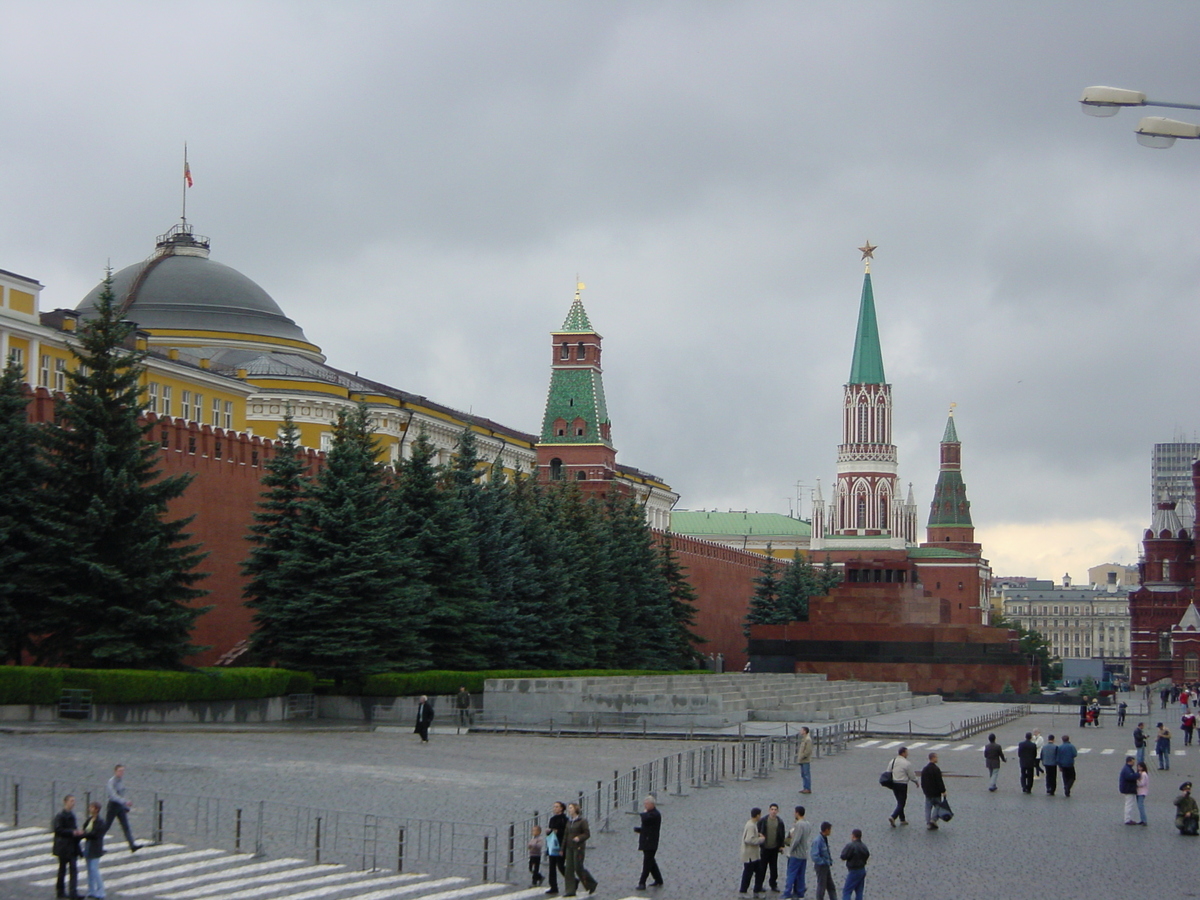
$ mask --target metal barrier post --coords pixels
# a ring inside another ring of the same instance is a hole
[[[403,872],[404,868],[405,833],[405,826],[400,826],[398,830],[398,853],[397,872]]]
[[[157,811],[155,835],[156,843],[162,843],[164,830],[164,807],[165,801],[157,798],[156,793],[156,807]]]
[[[235,843],[235,852],[240,852],[241,848],[242,822],[242,809],[238,808],[236,812]]]
[[[15,782],[13,783],[13,828],[19,827],[20,811],[20,784]]]
[[[258,807],[258,818],[256,826],[255,856],[263,856],[263,850],[264,807],[265,802],[260,800]]]
[[[486,883],[489,879],[489,836],[485,835],[483,839],[483,860],[482,881]]]
[[[315,863],[320,865],[321,847],[321,828],[322,818],[318,816],[315,820],[315,843],[314,847],[315,853]]]
[[[508,828],[508,856],[507,867],[510,872],[514,868],[515,862],[515,823],[510,822]]]

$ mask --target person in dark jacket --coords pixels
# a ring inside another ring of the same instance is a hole
[[[562,874],[565,881],[565,874],[563,850],[563,842],[565,838],[565,829],[568,821],[563,803],[555,802],[552,807],[552,813],[547,823],[547,855],[549,882],[549,888],[546,892],[547,896],[559,894],[558,883],[558,874]],[[551,848],[552,844],[557,846],[556,852],[552,852]]]
[[[634,829],[639,835],[638,849],[643,855],[643,866],[637,889],[645,889],[648,876],[653,877],[653,886],[662,886],[663,880],[655,859],[658,847],[661,827],[661,815],[656,806],[656,799],[652,796],[647,796],[643,802],[644,810],[640,814],[641,824]]]
[[[100,870],[100,859],[105,853],[103,844],[107,826],[101,815],[101,805],[97,802],[91,802],[88,807],[88,815],[81,830],[83,841],[83,855],[86,862],[88,884],[87,897],[96,900],[105,900],[105,889]]]
[[[1059,746],[1055,744],[1055,736],[1050,734],[1045,745],[1041,749],[1040,758],[1045,774],[1046,794],[1054,797],[1057,787],[1058,757]]]
[[[1143,722],[1139,722],[1133,733],[1133,738],[1137,762],[1144,764],[1147,741]]]
[[[428,735],[429,729],[434,717],[434,711],[432,706],[429,702],[427,696],[422,695],[418,704],[414,732],[418,734],[423,742],[428,742]]]
[[[1018,744],[1017,751],[1020,770],[1020,778],[1021,788],[1024,793],[1031,793],[1033,784],[1035,771],[1038,761],[1038,754],[1037,747],[1032,738],[1032,732],[1026,734],[1025,739]]]
[[[81,834],[74,811],[75,796],[67,794],[63,800],[63,808],[53,819],[52,828],[54,835],[53,854],[59,861],[56,883],[56,897],[83,900],[78,893],[78,883],[77,860],[80,854],[79,841]],[[69,873],[69,894],[65,884]]]
[[[1069,798],[1076,779],[1075,763],[1078,752],[1076,747],[1070,742],[1069,735],[1064,734],[1058,749],[1057,756],[1059,769],[1065,796]]]
[[[1002,747],[998,744],[995,734],[989,734],[987,743],[983,749],[985,764],[989,774],[989,792],[995,792],[998,788],[998,779],[1000,767],[1006,760]]]
[[[1124,765],[1119,774],[1119,793],[1123,795],[1124,805],[1124,825],[1136,825],[1138,823],[1134,820],[1138,779],[1138,775],[1135,765],[1135,757],[1127,756]]]
[[[946,798],[946,789],[941,770],[937,764],[938,756],[935,751],[928,754],[928,763],[921,772],[921,785],[925,800],[925,815],[928,830],[938,830],[937,802]]]
[[[784,846],[786,835],[786,827],[778,815],[779,807],[775,803],[769,805],[767,817],[759,819],[758,831],[764,838],[761,848],[760,866],[764,869],[766,879],[772,891],[778,891],[778,857]]]
[[[853,895],[858,900],[862,900],[864,891],[865,879],[865,866],[870,855],[869,850],[862,841],[862,833],[860,829],[852,829],[852,840],[842,850],[840,857],[847,865],[847,875],[843,886],[842,899],[847,900]]]
[[[596,891],[598,883],[585,866],[586,843],[590,836],[590,829],[587,821],[582,815],[578,804],[572,803],[567,806],[568,821],[565,829],[564,852],[565,888],[564,897],[576,896],[577,884],[581,884],[590,895]]]

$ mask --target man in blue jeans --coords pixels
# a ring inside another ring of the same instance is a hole
[[[842,900],[850,900],[852,895],[857,900],[862,900],[864,891],[865,879],[865,866],[870,855],[869,851],[861,839],[863,834],[859,828],[851,831],[852,839],[842,850],[840,858],[846,862],[847,868],[847,876],[843,886]]]
[[[803,898],[806,894],[806,871],[813,831],[813,825],[805,819],[806,809],[802,806],[796,806],[794,811],[795,819],[787,835],[787,867],[785,887],[780,899]]]
[[[800,730],[800,740],[797,757],[802,777],[802,788],[799,793],[806,794],[811,793],[811,762],[813,751],[813,744],[808,727],[802,726]]]

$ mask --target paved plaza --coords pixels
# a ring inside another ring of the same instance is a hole
[[[1200,780],[1200,752],[1176,741],[1169,774],[1152,770],[1148,828],[1123,826],[1117,779],[1137,716],[1119,731],[1108,718],[1104,727],[1080,730],[1074,714],[1041,712],[996,729],[1006,749],[1034,727],[1060,736],[1065,730],[1079,749],[1078,780],[1072,798],[1046,796],[1040,781],[1029,796],[1020,792],[1014,751],[1002,772],[1000,792],[988,794],[981,751],[986,734],[954,741],[915,738],[909,758],[922,762],[930,748],[938,750],[956,817],[935,833],[920,825],[922,801],[915,791],[909,801],[909,828],[889,828],[892,795],[876,779],[895,752],[897,736],[858,741],[845,753],[813,763],[814,793],[801,798],[796,770],[659,797],[664,826],[658,859],[667,885],[645,892],[634,891],[640,867],[632,814],[616,820],[610,832],[594,833],[587,864],[600,883],[596,898],[652,897],[662,900],[737,896],[740,832],[750,807],[776,802],[786,810],[803,800],[812,821],[831,821],[835,854],[858,826],[872,854],[867,870],[867,898],[1007,898],[1040,894],[1057,898],[1200,897],[1199,842],[1180,836],[1172,825],[1172,801],[1181,780]],[[597,780],[688,746],[678,741],[434,733],[428,746],[403,730],[380,732],[325,730],[216,731],[196,728],[172,730],[0,733],[0,773],[101,786],[114,762],[124,762],[134,803],[154,789],[502,825],[594,788]],[[181,900],[457,900],[513,900],[543,896],[519,877],[509,886],[386,874],[369,876],[346,869],[314,868],[309,861],[253,860],[199,846],[160,847],[130,855],[117,835],[108,840],[109,897],[177,898]],[[27,830],[0,829],[0,898],[28,900],[53,896],[47,808],[39,821],[22,820]],[[946,704],[944,715],[959,721],[973,713],[966,705]],[[840,886],[845,866],[834,867]]]

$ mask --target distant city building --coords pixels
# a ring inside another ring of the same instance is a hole
[[[1062,659],[1101,659],[1110,671],[1128,674],[1131,655],[1131,625],[1128,588],[1115,584],[1080,587],[1057,587],[1045,581],[1028,579],[1034,586],[1005,587],[999,590],[1005,619],[1041,634],[1048,641],[1053,656]]]
[[[1128,565],[1113,563],[1108,563],[1092,567],[1088,569],[1089,584],[1102,586],[1115,585],[1126,587],[1136,587],[1139,583],[1139,571],[1137,565]]]
[[[1152,453],[1151,476],[1151,502],[1153,511],[1160,500],[1186,501],[1189,506],[1194,500],[1192,481],[1192,462],[1200,456],[1200,443],[1192,442],[1168,442],[1154,444]],[[1181,515],[1185,520],[1187,515]],[[1182,513],[1186,511],[1176,510]]]

